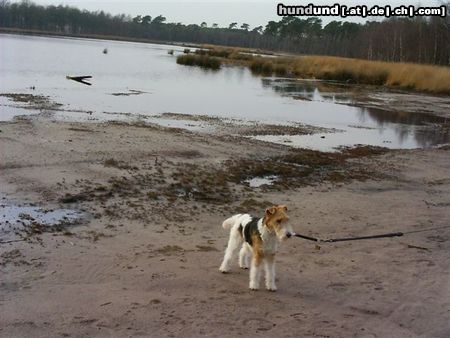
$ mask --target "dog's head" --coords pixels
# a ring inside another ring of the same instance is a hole
[[[266,209],[265,214],[264,220],[264,224],[266,225],[269,230],[274,232],[280,240],[291,237],[292,231],[291,227],[288,224],[289,217],[286,213],[288,209],[286,205],[277,205]]]

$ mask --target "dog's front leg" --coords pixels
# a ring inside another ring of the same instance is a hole
[[[258,290],[259,288],[260,281],[261,277],[261,262],[262,258],[259,253],[255,252],[252,259],[250,270],[250,279],[249,288],[252,290]]]
[[[267,290],[272,291],[276,291],[277,289],[276,285],[275,284],[275,261],[274,259],[275,255],[267,255],[264,260],[265,272],[265,276],[266,286]]]

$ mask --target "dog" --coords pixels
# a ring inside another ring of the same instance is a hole
[[[222,264],[219,269],[222,273],[226,273],[230,271],[230,265],[232,259],[240,246],[239,259],[239,266],[244,269],[248,269],[249,265],[249,260],[251,257],[249,289],[258,291],[260,283],[262,266],[264,264],[265,274],[266,289],[270,291],[276,291],[275,278],[275,263],[274,259],[277,251],[279,242],[294,235],[288,223],[289,218],[286,213],[288,208],[284,205],[277,205],[266,209],[264,217],[260,218],[253,217],[248,214],[237,214],[225,220],[222,225],[224,229],[230,229],[229,239]]]

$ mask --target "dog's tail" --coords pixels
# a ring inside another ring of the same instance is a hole
[[[241,215],[242,214],[237,214],[227,219],[223,222],[222,227],[227,230],[231,229],[236,223],[240,217]]]

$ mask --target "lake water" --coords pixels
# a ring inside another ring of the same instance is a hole
[[[300,123],[341,130],[338,132],[299,136],[256,136],[256,138],[297,146],[325,150],[342,145],[366,144],[397,148],[428,147],[450,141],[449,134],[438,128],[429,126],[443,123],[445,119],[426,114],[402,112],[396,113],[383,110],[358,107],[358,99],[351,94],[353,88],[328,85],[318,82],[253,76],[245,67],[225,67],[216,72],[176,64],[176,55],[182,53],[182,47],[138,43],[69,38],[49,38],[0,34],[0,93],[26,93],[49,96],[53,101],[62,104],[61,110],[55,113],[56,118],[72,120],[95,120],[118,119],[120,115],[109,113],[122,113],[149,116],[166,112],[213,116],[279,124]],[[24,113],[23,109],[1,97],[0,104],[0,121]],[[91,75],[91,87],[66,79],[66,75]],[[168,49],[175,49],[175,57],[167,53]],[[107,54],[102,53],[105,48],[109,49]]]

